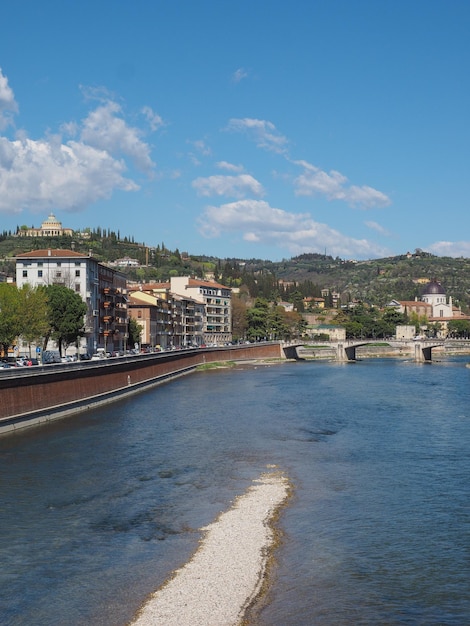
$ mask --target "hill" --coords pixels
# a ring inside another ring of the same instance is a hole
[[[304,254],[277,262],[259,259],[221,259],[209,256],[194,256],[178,250],[171,251],[163,243],[155,247],[149,247],[110,231],[99,230],[78,233],[73,237],[38,238],[20,237],[5,233],[0,236],[0,270],[4,276],[15,276],[15,254],[46,247],[72,249],[93,256],[103,262],[112,262],[124,258],[137,259],[139,266],[120,268],[131,280],[146,281],[164,281],[175,275],[210,276],[229,286],[245,288],[251,297],[261,296],[270,299],[292,300],[300,296],[319,296],[323,288],[340,294],[342,302],[360,300],[378,306],[383,306],[393,299],[412,300],[421,295],[423,284],[436,278],[443,286],[449,296],[467,312],[470,308],[470,259],[464,258],[438,257],[419,250],[412,254],[364,261],[350,261],[319,254]]]

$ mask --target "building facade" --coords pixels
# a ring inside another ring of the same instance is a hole
[[[393,300],[389,305],[396,308],[402,313],[410,314],[415,313],[418,317],[426,319],[429,324],[440,324],[439,336],[443,337],[447,336],[448,322],[456,320],[470,320],[470,316],[465,315],[462,311],[460,307],[455,306],[451,297],[447,298],[445,290],[438,280],[432,280],[425,285],[420,301],[417,297],[414,301],[401,301]]]
[[[81,339],[80,351],[93,354],[99,347],[111,352],[124,349],[127,338],[127,299],[126,276],[100,263],[92,257],[70,250],[44,249],[21,254],[16,257],[16,283],[19,289],[25,284],[29,284],[33,287],[53,285],[62,285],[76,292],[88,306],[84,321],[84,335]]]
[[[171,308],[171,302],[167,299],[154,294],[149,290],[135,290],[129,289],[128,302],[128,309],[129,317],[137,321],[142,330],[141,337],[140,348],[149,349],[168,349],[172,344],[172,336],[173,320]]]
[[[201,328],[204,345],[223,345],[231,341],[232,337],[231,304],[231,289],[219,283],[186,277],[171,277],[170,282],[170,289],[171,293],[191,299],[202,306],[195,313],[195,325]]]
[[[195,279],[188,277],[172,277],[168,283],[152,283],[129,285],[129,314],[143,327],[142,345],[159,345],[164,348],[210,345],[223,345],[231,341],[232,336],[231,329],[231,290],[215,282]],[[170,323],[159,327],[157,312],[162,307],[162,303],[166,304],[170,317]],[[150,332],[152,318],[155,332]],[[144,310],[144,305],[148,308],[153,307],[155,311]]]

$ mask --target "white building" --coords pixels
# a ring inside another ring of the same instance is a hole
[[[33,287],[59,284],[75,291],[87,305],[87,313],[84,322],[85,335],[82,339],[81,349],[91,354],[100,346],[110,351],[123,349],[127,336],[126,280],[124,275],[100,263],[94,258],[71,250],[53,249],[43,249],[20,254],[16,258],[16,284],[19,289],[25,284],[29,284]]]

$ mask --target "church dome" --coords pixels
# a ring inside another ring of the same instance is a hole
[[[441,284],[436,280],[433,279],[433,280],[428,283],[424,289],[423,295],[445,295],[445,291]]]

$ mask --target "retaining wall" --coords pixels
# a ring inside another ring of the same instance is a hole
[[[112,359],[7,370],[0,371],[0,434],[55,419],[107,403],[193,371],[199,365],[221,361],[233,361],[284,357],[280,343],[268,343],[181,351],[124,357]]]

